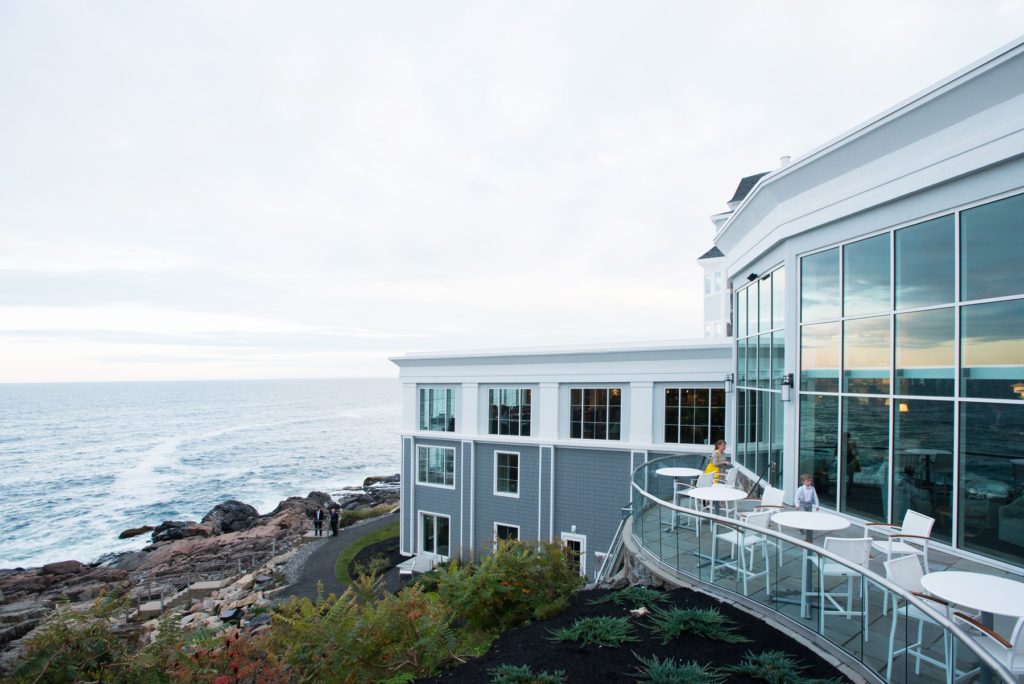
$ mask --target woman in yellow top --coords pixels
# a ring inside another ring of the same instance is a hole
[[[709,463],[704,472],[719,474],[721,466],[732,466],[731,461],[725,460],[724,453],[727,444],[725,440],[717,440],[715,447]]]

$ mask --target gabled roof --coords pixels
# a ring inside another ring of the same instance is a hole
[[[724,257],[724,253],[721,252],[717,246],[715,246],[699,257],[698,256],[698,260],[715,258]]]
[[[729,200],[729,204],[742,202],[749,193],[761,178],[770,172],[764,172],[742,178],[736,190],[734,196]]]

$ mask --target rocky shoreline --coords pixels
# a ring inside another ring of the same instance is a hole
[[[312,528],[311,520],[316,511],[339,511],[343,523],[359,519],[375,509],[385,511],[399,505],[399,475],[366,478],[361,487],[351,487],[335,496],[315,490],[304,497],[288,497],[269,513],[261,514],[252,506],[232,499],[216,505],[199,521],[164,521],[156,525],[145,525],[122,532],[121,539],[149,533],[152,541],[142,550],[103,555],[92,564],[69,560],[33,568],[0,569],[0,671],[16,657],[22,643],[64,596],[74,604],[82,604],[119,587],[125,587],[139,608],[133,617],[137,622],[146,617],[145,603],[151,601],[162,608],[177,602],[197,624],[216,627],[228,622],[238,625],[247,607],[269,605],[269,596],[286,588],[284,567],[294,556]],[[215,589],[199,601],[189,587],[206,579]]]

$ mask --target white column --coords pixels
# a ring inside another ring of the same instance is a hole
[[[540,382],[539,400],[531,410],[535,412],[539,409],[539,415],[535,413],[535,419],[539,424],[539,431],[536,436],[543,440],[557,440],[559,436],[558,430],[559,408],[559,384],[550,382]]]
[[[478,407],[479,387],[479,383],[462,383],[462,399],[461,412],[457,429],[460,433],[470,435],[475,435],[479,433],[479,414]]]
[[[417,388],[415,383],[403,383],[403,430],[407,432],[411,432],[418,429],[418,422],[419,418],[418,413],[419,409]]]
[[[654,404],[653,382],[630,382],[630,433],[627,440],[631,443],[642,444],[651,444],[653,433],[653,402]]]

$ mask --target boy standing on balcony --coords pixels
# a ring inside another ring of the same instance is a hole
[[[813,486],[813,481],[811,475],[804,473],[801,477],[802,486],[798,488],[795,497],[795,503],[799,511],[812,512],[818,510],[820,506],[818,497],[816,491]]]

